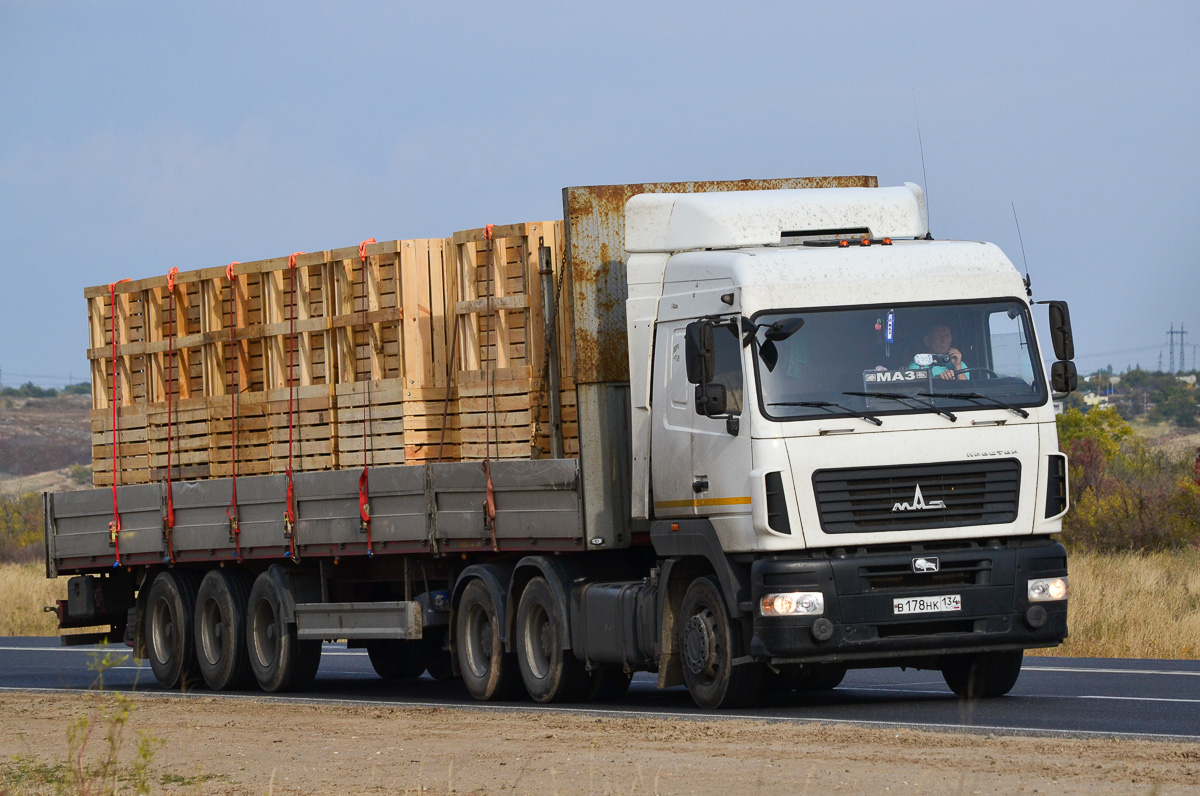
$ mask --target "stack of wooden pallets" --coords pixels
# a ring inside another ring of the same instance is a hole
[[[296,471],[424,462],[538,457],[549,453],[547,361],[538,245],[549,247],[558,308],[555,325],[560,373],[564,448],[569,457],[579,454],[572,374],[570,288],[563,285],[563,222],[537,222],[459,232],[447,239],[397,240],[305,254],[273,259],[88,288],[94,484],[113,484],[115,439],[117,484],[147,483],[168,478],[187,479],[284,472],[291,458]]]

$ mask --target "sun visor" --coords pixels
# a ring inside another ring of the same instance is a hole
[[[877,188],[827,188],[672,194],[640,194],[628,200],[625,210],[625,245],[628,252],[668,252],[712,248],[735,248],[779,244],[784,234],[801,235],[833,230],[868,229],[872,237],[923,237],[929,232],[923,188],[910,182],[902,186]]]

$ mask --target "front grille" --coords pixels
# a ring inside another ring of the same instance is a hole
[[[912,589],[927,589],[937,587],[990,585],[992,565],[991,559],[958,561],[941,559],[939,571],[931,573],[919,573],[912,571],[911,561],[900,565],[870,566],[858,568],[864,592],[882,590],[890,591]]]
[[[1020,462],[1014,458],[982,461],[824,470],[815,471],[812,481],[822,528],[825,533],[853,533],[1012,523],[1017,515],[1020,480]]]

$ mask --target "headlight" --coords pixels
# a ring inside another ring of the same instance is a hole
[[[1027,594],[1030,602],[1039,602],[1065,600],[1068,596],[1068,577],[1058,577],[1056,578],[1029,580]]]
[[[824,614],[824,597],[822,592],[794,592],[788,593],[767,594],[763,597],[760,604],[761,613],[765,616],[814,615]]]

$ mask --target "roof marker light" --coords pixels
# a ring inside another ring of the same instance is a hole
[[[869,237],[865,237],[861,240],[860,245],[865,247],[871,245],[871,240]]]

